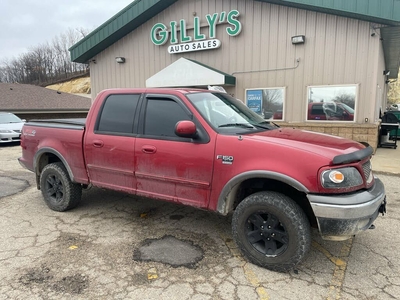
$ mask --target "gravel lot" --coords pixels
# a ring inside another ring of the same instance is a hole
[[[48,209],[35,185],[33,173],[23,169],[16,161],[21,152],[19,145],[0,145],[0,239],[2,243],[0,250],[0,299],[235,299],[400,299],[400,237],[398,230],[400,223],[400,177],[379,175],[386,187],[388,200],[388,214],[376,220],[376,230],[369,230],[348,241],[342,242],[322,241],[314,231],[311,251],[304,263],[289,273],[277,273],[263,269],[246,262],[238,252],[232,240],[230,230],[230,219],[208,212],[164,202],[159,202],[95,188],[84,192],[82,202],[76,209],[61,214]],[[137,254],[140,248],[149,246],[150,241],[176,241],[184,246],[175,249],[184,262],[185,253],[192,251],[196,257],[194,262],[181,265],[174,263],[163,263],[156,259],[140,259]]]

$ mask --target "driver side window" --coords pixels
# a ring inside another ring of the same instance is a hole
[[[181,106],[176,102],[172,100],[168,99],[148,99],[147,104],[145,116],[144,130],[144,134],[146,135],[164,137],[170,137],[179,138],[175,133],[175,127],[178,122],[184,120],[191,120],[187,114]]]

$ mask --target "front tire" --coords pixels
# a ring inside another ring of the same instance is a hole
[[[43,197],[45,202],[49,208],[55,211],[66,211],[73,208],[77,206],[81,198],[82,193],[82,189],[80,185],[72,182],[64,166],[61,162],[57,162],[46,165],[43,170],[40,177],[40,186]]]
[[[232,224],[233,237],[238,246],[246,258],[253,263],[271,270],[282,272],[289,271],[301,261],[309,251],[311,242],[311,234],[309,222],[303,210],[290,198],[278,192],[266,191],[253,194],[244,199],[237,207],[233,215]]]

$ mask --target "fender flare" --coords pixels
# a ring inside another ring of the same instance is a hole
[[[301,192],[308,193],[310,192],[303,184],[296,180],[286,175],[276,172],[261,170],[254,170],[239,174],[234,177],[227,182],[223,188],[218,199],[217,210],[220,214],[227,215],[230,209],[233,205],[234,197],[228,197],[230,193],[244,181],[249,179],[256,178],[260,178],[271,179],[279,181],[284,183],[292,187]]]
[[[72,182],[74,182],[74,176],[71,169],[68,164],[66,160],[61,153],[56,150],[52,148],[45,147],[40,149],[40,150],[36,152],[33,160],[33,164],[35,172],[37,176],[37,178],[40,178],[39,166],[38,164],[42,155],[47,154],[45,153],[50,153],[58,157],[65,167]]]

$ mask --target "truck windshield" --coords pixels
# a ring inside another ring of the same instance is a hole
[[[186,96],[210,125],[218,131],[231,132],[233,127],[234,132],[242,133],[247,131],[276,129],[278,127],[265,120],[260,116],[251,110],[241,101],[223,93],[205,92],[200,92],[198,93],[194,93],[186,94]]]

